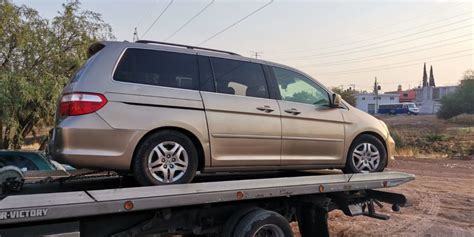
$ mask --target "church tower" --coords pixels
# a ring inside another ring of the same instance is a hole
[[[435,87],[435,81],[433,73],[433,68],[431,64],[430,69],[429,84],[430,85],[428,86]]]
[[[426,68],[426,63],[424,63],[423,74],[423,80],[422,87],[426,87],[429,86],[428,82],[428,78]]]

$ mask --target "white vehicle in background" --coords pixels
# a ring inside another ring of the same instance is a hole
[[[385,104],[379,105],[378,112],[380,114],[387,114],[391,115],[402,114],[406,114],[410,115],[412,114],[417,115],[420,111],[420,110],[416,105],[415,103],[397,103],[393,104]]]
[[[415,103],[401,103],[403,104],[403,108],[407,108],[408,112],[407,112],[410,116],[410,114],[419,115],[417,114],[421,111],[420,110],[416,105]]]

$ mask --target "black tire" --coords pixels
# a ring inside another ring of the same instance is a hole
[[[251,206],[249,207],[245,207],[241,208],[233,213],[227,220],[224,225],[221,235],[223,237],[233,237],[233,235],[236,225],[249,213],[256,210],[258,210],[261,208]]]
[[[367,134],[363,134],[356,138],[351,145],[348,153],[345,167],[341,170],[345,173],[360,173],[364,170],[360,170],[356,167],[353,155],[355,149],[360,145],[366,143],[374,145],[378,151],[380,156],[380,160],[375,168],[371,172],[381,172],[385,169],[387,162],[387,152],[385,147],[379,139],[374,136]]]
[[[138,183],[145,186],[157,185],[190,183],[196,173],[199,159],[196,147],[195,146],[189,137],[179,132],[170,130],[164,130],[150,135],[140,144],[136,153],[133,159],[132,169],[134,176]],[[185,170],[180,172],[184,173],[180,178],[175,181],[169,182],[163,182],[154,177],[154,176],[148,167],[148,159],[150,154],[156,146],[164,142],[173,142],[182,146],[187,154],[187,166]]]
[[[239,222],[236,226],[234,230],[233,237],[253,237],[258,231],[262,231],[262,228],[273,228],[277,230],[282,236],[287,237],[293,237],[293,233],[287,219],[281,215],[275,212],[261,209],[257,209],[245,215]]]

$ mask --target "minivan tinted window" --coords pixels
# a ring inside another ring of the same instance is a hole
[[[216,92],[215,87],[213,75],[209,57],[202,56],[198,56],[199,65],[200,81],[200,90],[203,91]]]
[[[259,64],[241,61],[218,58],[211,58],[212,67],[214,72],[217,93],[221,93],[248,96],[252,97],[269,98],[268,88],[266,82],[262,66]]]
[[[118,81],[143,84],[170,87],[188,89],[199,89],[197,57],[193,55],[153,50],[129,48],[125,52],[116,68],[113,78]]]
[[[329,94],[325,90],[315,83],[310,79],[298,73],[285,69],[276,67],[272,67],[276,79],[278,84],[282,100],[287,101],[309,104],[324,106],[329,106]]]

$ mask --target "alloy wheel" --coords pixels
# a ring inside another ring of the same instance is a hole
[[[189,164],[188,154],[182,145],[176,142],[172,141],[166,141],[159,144],[153,148],[148,157],[148,168],[153,177],[157,180],[164,183],[173,183],[177,181],[184,176]]]
[[[380,153],[375,145],[374,145],[370,143],[360,143],[354,150],[352,154],[352,161],[355,168],[360,172],[371,172],[375,171],[379,168],[380,162]]]

